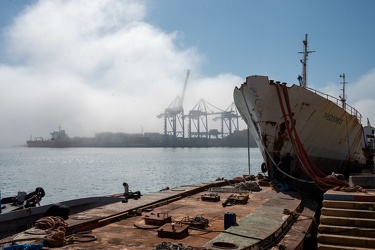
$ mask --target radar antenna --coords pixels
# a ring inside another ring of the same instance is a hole
[[[305,88],[307,87],[307,73],[306,73],[308,54],[311,53],[316,52],[314,51],[309,51],[308,48],[308,34],[305,34],[305,40],[303,41],[304,47],[304,51],[302,52],[297,52],[304,54],[303,59],[300,60],[300,61],[302,64],[303,65],[302,76],[299,75],[297,79],[299,80],[301,86]]]

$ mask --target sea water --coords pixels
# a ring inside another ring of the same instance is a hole
[[[154,192],[167,187],[172,188],[201,182],[212,181],[218,178],[224,178],[229,179],[246,174],[259,174],[263,160],[258,148],[251,148],[249,152],[248,148],[225,148],[221,147],[215,148],[41,148],[14,147],[10,148],[0,148],[0,189],[2,193],[2,197],[15,196],[18,191],[22,190],[28,193],[40,186],[45,190],[46,194],[41,203],[50,204],[66,200],[94,196],[101,196],[124,192],[123,183],[127,183],[131,192],[139,191],[143,194]]]

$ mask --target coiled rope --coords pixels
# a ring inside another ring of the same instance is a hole
[[[52,240],[48,242],[55,246],[63,246],[65,243],[65,237],[66,229],[68,225],[61,217],[57,216],[48,216],[40,219],[35,223],[35,228],[45,230],[45,232],[49,234],[49,238]]]

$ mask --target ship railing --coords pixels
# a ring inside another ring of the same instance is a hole
[[[354,116],[361,124],[362,117],[361,113],[358,110],[351,106],[346,103],[343,103],[340,99],[335,97],[328,94],[323,93],[317,90],[307,87],[306,88],[315,93],[327,99],[344,109],[351,115]]]

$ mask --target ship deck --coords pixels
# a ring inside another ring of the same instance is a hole
[[[66,239],[70,238],[72,243],[52,249],[168,249],[160,248],[162,244],[171,246],[179,244],[194,249],[247,249],[251,246],[258,246],[270,248],[279,244],[289,244],[294,246],[287,249],[298,249],[301,245],[305,234],[313,224],[313,218],[301,216],[301,198],[297,192],[277,192],[269,186],[261,186],[261,190],[257,192],[240,192],[224,180],[184,186],[145,195],[138,199],[130,199],[126,202],[120,202],[92,209],[72,215],[65,221],[68,225],[66,229]],[[19,244],[45,242],[43,249],[48,249],[48,235],[36,235],[23,232],[12,237],[2,240],[8,244],[15,241]],[[302,214],[314,215],[314,211],[305,209]],[[203,220],[207,227],[195,222]],[[78,233],[86,231],[85,238]],[[79,242],[83,239],[87,239],[87,242]],[[288,229],[295,228],[295,232]],[[32,237],[33,241],[26,240]],[[89,240],[95,238],[94,242]]]

